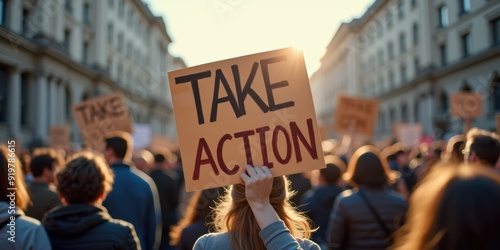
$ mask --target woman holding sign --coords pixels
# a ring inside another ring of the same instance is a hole
[[[306,217],[296,211],[289,203],[290,192],[287,179],[283,177],[273,177],[268,167],[258,167],[246,166],[247,172],[240,174],[244,184],[236,184],[232,186],[216,209],[215,220],[214,224],[218,233],[207,234],[198,239],[194,246],[194,250],[205,249],[320,249],[317,244],[309,240],[311,231]]]

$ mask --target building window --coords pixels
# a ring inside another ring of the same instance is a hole
[[[445,66],[447,63],[447,55],[446,46],[447,45],[443,44],[439,47],[439,50],[441,66]]]
[[[126,48],[126,55],[130,60],[132,56],[132,46],[131,42],[128,42]]]
[[[6,122],[7,118],[7,112],[8,108],[7,101],[8,87],[7,89],[8,80],[7,69],[4,67],[0,67],[0,122]]]
[[[448,97],[444,92],[442,93],[441,94],[439,100],[440,98],[440,110],[442,114],[446,113],[447,112],[449,107]]]
[[[398,15],[400,19],[404,17],[405,13],[405,7],[404,2],[405,1],[401,0],[398,3],[398,7],[397,5],[398,11]]]
[[[65,88],[65,113],[66,117],[70,117],[71,115],[72,110],[71,109],[71,93],[70,89],[68,85],[66,85]]]
[[[376,86],[379,86],[378,90],[381,94],[382,93],[385,85],[384,79],[382,75],[380,75],[378,79],[378,85]]]
[[[130,27],[132,27],[133,21],[133,9],[131,6],[128,11],[127,18],[127,25]]]
[[[88,51],[89,47],[88,42],[84,42],[83,44],[82,55],[82,60],[83,64],[88,64]]]
[[[387,11],[386,16],[386,20],[388,29],[390,29],[392,27],[393,23],[393,16],[391,11],[389,11],[391,10]]]
[[[7,3],[9,3],[5,0],[0,0],[0,26],[4,26],[6,24],[7,20]]]
[[[500,17],[498,17],[490,22],[492,38],[493,47],[494,46],[500,45]]]
[[[388,45],[388,59],[393,59],[394,55],[394,46],[392,42],[389,42]]]
[[[383,33],[383,27],[382,23],[378,21],[377,24],[377,35],[379,38],[382,37]]]
[[[64,46],[68,51],[70,47],[70,39],[71,35],[70,30],[66,29],[64,32],[64,39],[63,44],[64,42]]]
[[[471,1],[469,0],[458,0],[459,2],[459,9],[460,13],[459,13],[460,15],[465,14],[469,12],[470,12],[471,8]]]
[[[380,50],[378,52],[378,64],[382,65],[384,63],[383,52],[384,51]]]
[[[27,34],[29,33],[29,23],[30,11],[26,9],[23,9],[22,14],[22,23],[21,32],[26,35]]]
[[[415,8],[417,4],[417,0],[411,0],[411,4],[412,8]]]
[[[464,57],[465,58],[470,56],[471,50],[471,38],[470,33],[466,33],[461,36],[462,53],[462,57]]]
[[[123,68],[121,64],[119,64],[117,68],[117,78],[116,78],[118,83],[121,84],[122,84],[122,80]]]
[[[407,69],[405,64],[403,64],[400,66],[401,80],[402,84],[406,83],[407,79]]]
[[[88,2],[86,2],[85,4],[84,2],[83,9],[83,20],[84,24],[90,25],[90,18],[89,14],[90,10],[90,6]]]
[[[391,69],[389,72],[389,88],[393,88],[396,84],[395,83],[395,76],[393,71]]]
[[[117,47],[119,52],[123,53],[123,49],[124,43],[123,35],[124,34],[120,33],[118,35],[118,40]]]
[[[414,46],[418,45],[419,41],[419,30],[418,25],[416,22],[413,26],[412,30],[413,36],[413,44]]]
[[[65,5],[64,3],[65,9],[65,10],[69,12],[70,14],[72,11],[72,0],[65,0]]]
[[[21,77],[21,96],[20,100],[21,104],[20,103],[21,109],[20,117],[21,119],[21,125],[25,126],[28,125],[28,114],[29,100],[30,100],[28,95],[29,87],[29,75],[27,74],[22,74]]]
[[[122,0],[118,0],[118,14],[119,18],[123,18],[124,14],[124,1]]]
[[[420,61],[418,57],[417,57],[415,58],[414,59],[414,65],[415,75],[419,75],[418,74],[420,71]]]
[[[399,37],[400,47],[400,52],[402,53],[406,51],[406,37],[404,33],[401,33]]]
[[[111,75],[112,69],[112,56],[109,56],[107,60],[107,71],[109,75]]]
[[[403,104],[401,107],[401,114],[402,118],[401,116],[403,122],[408,122],[409,120],[409,116],[408,111],[407,104]]]
[[[114,0],[108,0],[108,6],[111,8],[115,7],[114,6]]]
[[[108,44],[113,45],[114,29],[113,24],[111,23],[109,24],[108,25]]]
[[[439,27],[443,28],[448,26],[449,22],[448,17],[448,8],[444,5],[443,5],[438,9],[439,19]]]

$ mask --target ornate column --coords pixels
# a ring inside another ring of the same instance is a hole
[[[21,134],[20,130],[21,126],[21,72],[19,68],[12,68],[9,73],[9,77],[8,88],[9,93],[7,97],[8,99],[8,107],[7,111],[8,115],[7,119],[8,123],[9,131],[9,136],[13,138],[18,138]]]

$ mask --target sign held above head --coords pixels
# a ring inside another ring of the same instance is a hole
[[[354,126],[355,132],[369,136],[373,136],[378,116],[378,101],[373,99],[354,97],[344,95],[340,95],[338,99],[338,104],[334,116],[333,130],[343,133],[348,133],[351,127]]]
[[[102,150],[104,135],[107,133],[115,131],[124,131],[122,132],[132,133],[132,120],[123,96],[121,93],[117,92],[106,96],[103,96],[87,100],[78,104],[74,105],[72,109],[81,131],[85,145],[90,147],[95,150],[100,151]]]
[[[168,73],[178,133],[178,141],[182,156],[187,191],[198,190],[241,183],[240,174],[245,171],[245,165],[268,166],[275,176],[297,173],[325,167],[321,149],[321,141],[312,100],[311,92],[302,52],[292,48],[285,48],[211,63],[170,72]]]
[[[464,118],[468,116],[472,117],[481,117],[483,114],[483,103],[481,94],[470,92],[458,92],[460,93],[455,93],[451,95],[450,103],[451,111],[452,116],[458,116]]]

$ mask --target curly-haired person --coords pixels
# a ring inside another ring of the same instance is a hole
[[[73,250],[84,249],[98,250],[103,249],[140,249],[140,245],[133,225],[127,222],[111,218],[106,209],[100,205],[110,191],[113,183],[113,174],[103,158],[90,152],[84,152],[74,156],[63,169],[58,172],[56,176],[57,190],[63,205],[52,210],[44,217],[43,224],[49,236],[53,249],[69,249]]]

